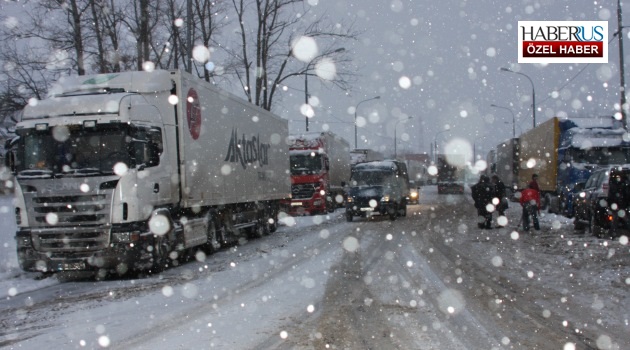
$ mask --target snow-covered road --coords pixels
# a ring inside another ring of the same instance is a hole
[[[345,222],[341,209],[327,217],[288,218],[276,234],[233,247],[143,279],[89,280],[60,280],[59,276],[39,279],[37,274],[20,273],[15,256],[13,211],[7,198],[0,205],[0,296],[0,348],[139,349],[209,348],[226,349],[389,349],[622,349],[630,345],[630,252],[626,236],[614,241],[594,238],[588,233],[574,233],[570,219],[548,214],[542,218],[542,230],[531,235],[519,234],[513,227],[521,211],[515,203],[508,210],[509,226],[500,229],[479,230],[469,196],[436,195],[435,187],[424,187],[421,204],[409,207],[407,217],[391,222],[380,217]]]

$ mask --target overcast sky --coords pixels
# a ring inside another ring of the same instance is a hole
[[[536,118],[537,125],[556,115],[569,116],[613,115],[615,106],[619,101],[618,45],[615,39],[609,46],[609,64],[552,64],[547,66],[517,63],[517,25],[519,20],[608,20],[609,40],[617,28],[616,1],[556,0],[499,0],[449,1],[379,0],[312,0],[306,2],[329,15],[355,19],[358,28],[365,30],[359,41],[344,48],[352,51],[361,76],[350,96],[344,96],[340,91],[320,89],[314,79],[309,80],[309,92],[318,97],[320,105],[308,126],[311,131],[330,129],[346,138],[354,146],[354,107],[359,101],[376,96],[381,99],[362,103],[357,113],[368,118],[367,126],[358,128],[359,148],[386,147],[385,152],[391,152],[394,145],[394,126],[397,125],[398,150],[428,151],[435,139],[443,150],[454,137],[467,140],[469,148],[476,144],[478,154],[487,152],[489,148],[512,136],[512,111],[516,120],[516,136],[532,127],[532,84],[522,75],[499,71],[502,66],[525,74],[533,80],[538,110]],[[299,106],[303,101],[303,80],[296,79],[291,85],[297,90],[288,90],[296,96],[294,100],[284,100],[286,111],[280,112],[290,119],[290,132],[304,132],[305,118],[299,114]],[[625,15],[630,24],[630,7]],[[493,108],[492,103],[509,109]],[[452,132],[439,133],[451,126]]]

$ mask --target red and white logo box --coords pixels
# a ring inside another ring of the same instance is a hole
[[[608,63],[608,21],[518,21],[518,63]]]

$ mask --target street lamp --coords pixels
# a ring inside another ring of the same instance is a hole
[[[309,105],[308,85],[308,79],[307,81],[308,73],[306,73],[304,74],[305,78],[305,106],[308,107]],[[305,120],[306,124],[305,127],[305,131],[308,132],[309,130],[309,120],[308,111],[306,111]]]
[[[305,70],[304,69],[305,85],[304,91],[305,93],[305,106],[310,106],[309,104],[308,83],[308,72],[313,62],[312,60],[307,66]],[[307,110],[306,112],[305,121],[306,122],[305,127],[307,133],[309,130],[309,117],[311,117],[307,114],[311,111]],[[335,53],[340,53],[345,51],[345,48],[342,47],[335,50],[326,55],[322,55],[320,58],[325,56],[334,54]]]
[[[437,137],[441,134],[447,132],[452,131],[452,128],[449,128],[449,129],[441,131],[437,133],[436,134],[434,138],[434,162],[437,162],[437,152],[438,148],[437,143]]]
[[[357,111],[360,104],[367,101],[378,99],[380,99],[380,96],[374,96],[376,97],[369,98],[361,101],[357,103],[357,104],[355,107],[354,116],[355,136],[355,149],[357,149],[357,138],[358,133],[357,128]]]
[[[521,75],[527,78],[531,84],[532,88],[532,108],[533,126],[535,129],[536,125],[536,113],[535,94],[534,83],[530,77],[523,73],[514,71],[510,69],[501,66],[500,70],[506,72],[510,72],[512,73]]]
[[[625,28],[622,25],[622,15],[621,0],[617,0],[617,14],[618,30],[616,35],[618,35],[619,57],[620,77],[620,108],[622,125],[625,131],[627,129],[627,107],[625,82],[624,61],[624,54],[623,43],[622,28]]]
[[[409,118],[399,120],[395,122],[394,133],[394,159],[397,159],[397,127],[398,123],[412,119],[414,117],[407,117]]]
[[[515,117],[514,113],[510,108],[496,105],[495,104],[491,104],[491,107],[493,107],[507,110],[511,112],[513,120],[512,127],[513,125],[513,138],[515,138]]]

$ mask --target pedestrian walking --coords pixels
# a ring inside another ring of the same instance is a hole
[[[478,223],[478,227],[484,229],[492,229],[492,210],[488,212],[489,205],[492,205],[492,200],[495,195],[495,189],[488,176],[486,175],[481,175],[479,181],[475,185],[471,186],[471,193],[478,216],[482,217]]]
[[[540,230],[538,215],[540,211],[541,204],[540,203],[540,196],[539,191],[534,188],[534,184],[530,183],[527,188],[521,191],[520,203],[522,206],[522,222],[524,231],[529,231],[530,227],[530,216],[535,230]]]
[[[499,201],[496,206],[496,210],[499,216],[505,216],[505,210],[509,207],[508,200],[506,193],[506,187],[497,174],[492,176],[492,182],[495,187],[495,196]]]

